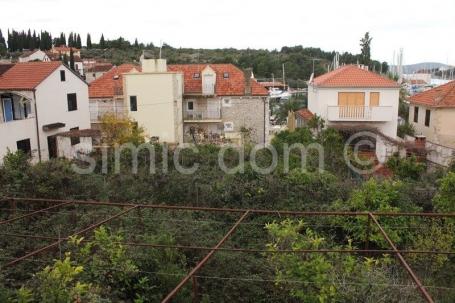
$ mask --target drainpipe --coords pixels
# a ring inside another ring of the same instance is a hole
[[[266,105],[267,101],[266,103],[267,98],[263,98],[263,111],[264,123],[263,128],[264,126],[263,142],[265,147],[266,143],[266,122],[267,124],[266,119],[267,118],[266,111]]]
[[[37,109],[36,96],[35,89],[33,92],[33,98],[35,115],[36,133],[37,138],[38,152],[39,162],[41,162],[42,161],[41,148],[39,132],[38,113]]]

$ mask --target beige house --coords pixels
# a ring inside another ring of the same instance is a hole
[[[90,115],[90,119],[92,128],[98,129],[102,118],[106,114],[111,114],[119,118],[123,118],[127,116],[128,113],[124,98],[123,79],[123,73],[139,72],[141,67],[131,64],[122,64],[122,65],[111,68],[100,77],[92,81],[89,85]]]
[[[269,118],[268,91],[252,78],[251,71],[246,73],[231,64],[170,65],[166,67],[166,61],[161,59],[146,59],[141,58],[142,73],[124,73],[124,98],[129,116],[136,120],[138,124],[144,127],[148,137],[161,142],[176,143],[198,143],[202,142],[221,143],[236,143],[241,144],[246,132],[253,142],[262,143],[267,142]]]
[[[182,73],[184,78],[183,111],[183,136],[184,142],[206,142],[221,143],[230,142],[240,144],[247,135],[252,142],[263,144],[268,142],[269,124],[269,101],[267,89],[259,84],[253,77],[251,70],[242,70],[231,64],[187,64],[185,65],[169,65],[167,70]]]
[[[308,110],[324,119],[327,125],[345,129],[349,128],[356,132],[373,129],[379,133],[376,138],[375,147],[376,156],[381,163],[385,161],[390,154],[394,152],[394,148],[387,143],[383,138],[390,138],[393,142],[397,137],[399,94],[400,87],[396,82],[369,71],[365,66],[347,65],[310,80],[308,84]]]
[[[142,57],[141,62],[142,72],[128,73],[123,75],[124,98],[129,117],[137,121],[140,126],[144,128],[147,137],[161,142],[174,143],[183,143],[182,97],[183,93],[183,74],[178,72],[167,72],[166,60],[162,59],[143,59]]]
[[[410,105],[409,114],[409,120],[415,130],[416,135],[425,137],[427,147],[430,151],[430,160],[443,165],[448,165],[455,153],[455,80],[451,82],[413,96],[409,98]]]
[[[20,62],[41,61],[46,62],[51,61],[51,60],[47,54],[43,51],[38,49],[37,50],[29,51],[24,52],[19,58],[19,62]]]

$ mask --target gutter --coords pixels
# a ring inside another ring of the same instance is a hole
[[[35,116],[36,134],[37,139],[38,151],[39,162],[43,161],[42,160],[41,150],[41,146],[39,132],[38,112],[37,109],[36,94],[34,89],[33,91],[34,105]]]

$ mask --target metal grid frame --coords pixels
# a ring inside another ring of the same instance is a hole
[[[65,206],[72,205],[108,206],[123,208],[123,210],[107,218],[97,222],[64,238],[47,237],[43,236],[1,233],[5,236],[29,238],[55,241],[50,244],[19,257],[3,265],[3,267],[13,266],[31,257],[48,251],[58,246],[72,237],[84,235],[94,229],[126,214],[135,209],[157,209],[173,211],[197,211],[242,214],[229,230],[219,241],[215,246],[211,247],[174,245],[162,245],[147,243],[122,242],[122,244],[130,246],[138,246],[158,248],[170,248],[209,251],[162,301],[163,303],[170,302],[189,280],[193,278],[193,292],[196,293],[196,283],[195,278],[197,273],[212,257],[218,251],[261,253],[268,253],[268,250],[233,248],[226,248],[222,245],[235,233],[239,225],[251,214],[262,215],[272,215],[304,217],[309,216],[339,216],[356,217],[360,216],[367,217],[367,237],[364,249],[328,249],[306,250],[281,250],[277,253],[347,253],[351,254],[360,253],[374,254],[381,253],[389,253],[394,255],[408,274],[423,298],[427,302],[434,302],[432,297],[403,256],[403,254],[436,254],[455,255],[455,252],[447,251],[399,250],[378,221],[376,217],[421,217],[444,218],[455,218],[455,213],[414,213],[404,212],[400,213],[382,212],[352,212],[330,211],[287,211],[256,209],[219,208],[149,204],[118,203],[93,201],[27,198],[26,198],[7,197],[0,200],[2,202],[12,204],[12,209],[16,209],[17,202],[38,203],[45,203],[54,205],[15,217],[0,222],[0,226]],[[392,249],[387,250],[369,249],[369,236],[372,224],[378,228],[384,239]]]

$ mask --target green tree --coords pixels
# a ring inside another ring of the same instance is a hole
[[[92,47],[91,37],[90,33],[87,33],[86,44],[87,49],[91,49]]]
[[[70,49],[69,63],[69,67],[73,70],[75,70],[75,67],[74,54],[72,46]]]
[[[102,49],[106,48],[106,43],[104,37],[104,36],[102,33],[99,43],[99,47]]]
[[[363,38],[360,40],[361,52],[360,59],[361,57],[361,63],[367,66],[370,66],[371,60],[371,46],[372,36],[371,38],[369,32],[366,32]]]

